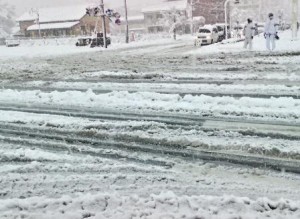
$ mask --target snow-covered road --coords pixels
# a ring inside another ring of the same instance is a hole
[[[230,45],[215,45],[197,49],[192,47],[192,42],[187,38],[174,42],[167,40],[158,43],[145,43],[119,47],[91,52],[79,51],[41,53],[40,47],[28,57],[21,57],[16,54],[0,55],[0,160],[0,218],[98,218],[214,218],[218,219],[241,218],[300,218],[300,85],[300,57],[297,49],[287,53],[280,44],[279,51],[270,54],[258,49],[252,52],[239,50],[241,43]],[[17,49],[27,48],[22,54],[27,54],[28,46]]]

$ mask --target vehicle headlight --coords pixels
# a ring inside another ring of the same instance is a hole
[[[208,36],[205,38],[210,39],[211,39],[211,36]]]

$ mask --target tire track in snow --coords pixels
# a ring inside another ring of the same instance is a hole
[[[155,145],[121,141],[117,141],[109,139],[85,138],[77,135],[71,132],[63,134],[57,132],[51,129],[38,132],[38,129],[5,125],[0,128],[0,132],[2,135],[1,140],[8,143],[17,144],[23,143],[23,144],[47,149],[51,148],[55,150],[59,149],[64,151],[68,150],[72,152],[94,156],[98,156],[106,158],[123,159],[153,165],[158,165],[172,167],[172,164],[161,161],[146,159],[144,160],[139,158],[140,154],[134,154],[137,153],[142,153],[161,157],[166,160],[173,158],[180,158],[185,160],[214,162],[229,165],[238,165],[259,168],[264,168],[279,171],[283,170],[289,172],[300,174],[300,161],[289,159],[283,159],[271,157],[228,152],[223,152],[204,150],[197,150],[189,149],[184,147],[178,148],[162,145]],[[117,153],[105,153],[98,151],[99,149],[104,150],[115,150]],[[124,151],[129,154],[134,152],[133,156],[124,157],[123,153]],[[90,148],[85,148],[86,145]],[[60,143],[63,143],[63,147]]]
[[[223,118],[208,116],[207,117],[203,116],[185,115],[158,113],[139,113],[119,111],[91,110],[84,108],[76,108],[78,109],[48,107],[36,105],[32,105],[28,106],[15,104],[13,105],[7,105],[3,104],[0,106],[0,110],[5,111],[10,111],[50,115],[56,115],[74,117],[80,118],[97,119],[118,120],[125,121],[129,120],[144,121],[151,121],[160,122],[172,125],[182,125],[180,126],[198,125],[202,126],[209,121],[211,127],[214,122],[227,123],[232,125],[237,124],[247,124],[251,127],[257,125],[266,125],[269,130],[275,130],[279,128],[295,130],[296,135],[300,129],[300,124],[280,121],[264,121],[256,120],[252,119],[248,120],[236,118]],[[277,127],[272,129],[272,126]],[[221,124],[217,124],[218,126]]]
[[[169,91],[151,90],[151,92],[154,92],[160,94],[177,94],[182,97],[189,95],[195,96],[199,96],[203,95],[213,97],[225,97],[244,98],[242,97],[258,98],[269,99],[273,97],[276,98],[285,97],[287,98],[300,99],[300,95],[298,94],[292,95],[294,94],[279,94],[281,93],[276,94],[250,93],[232,93],[224,92],[220,93],[210,92],[193,92],[185,91],[187,92],[181,91],[182,92],[174,91]],[[36,87],[27,87],[9,86],[5,86],[5,89],[17,90],[21,92],[24,91],[41,91],[45,93],[60,92],[72,91],[85,92],[90,89],[86,88],[58,88]],[[117,90],[110,89],[112,90],[100,89],[92,89],[93,93],[98,94],[107,94]],[[141,92],[140,90],[129,90],[128,93],[134,93]],[[118,90],[121,91],[125,91],[123,88],[122,90]]]

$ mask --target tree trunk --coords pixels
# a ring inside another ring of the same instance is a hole
[[[176,39],[176,27],[173,31],[173,37],[175,41]]]

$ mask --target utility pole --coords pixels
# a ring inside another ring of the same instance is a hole
[[[39,10],[37,8],[33,8],[30,10],[30,14],[36,14],[37,18],[36,16],[36,23],[38,26],[39,31],[38,29],[39,32],[39,38],[41,38],[41,34],[40,23],[40,17]]]
[[[299,3],[298,5],[298,0],[292,0],[292,39],[295,40],[297,39],[298,25],[298,9]]]
[[[101,0],[100,6],[101,10],[102,23],[103,37],[104,47],[107,48],[107,44],[106,37],[107,33],[106,35],[106,20],[105,22],[106,17],[104,7],[104,2],[105,1]]]
[[[224,4],[225,14],[225,36],[226,34],[225,39],[228,39],[228,27],[227,29],[228,23],[228,16],[227,7],[230,2],[234,2],[234,4],[239,4],[240,2],[240,0],[226,0]],[[231,25],[230,28],[231,30]],[[230,22],[231,24],[231,21]]]
[[[228,19],[227,10],[227,6],[230,1],[231,0],[226,0],[224,4],[225,14],[225,39],[228,39],[228,27],[227,29],[228,23]]]
[[[126,29],[126,34],[125,32],[126,36],[126,43],[129,43],[129,32],[128,17],[127,2],[127,0],[124,0],[125,14]]]
[[[194,16],[193,18],[194,3],[194,0],[191,0],[190,6],[191,12],[190,11],[191,15],[191,27],[190,25],[191,30],[191,34],[193,37],[194,33],[194,27],[193,20]]]
[[[41,34],[40,21],[40,17],[38,9],[37,12],[37,22],[39,29],[39,38],[41,38]]]

